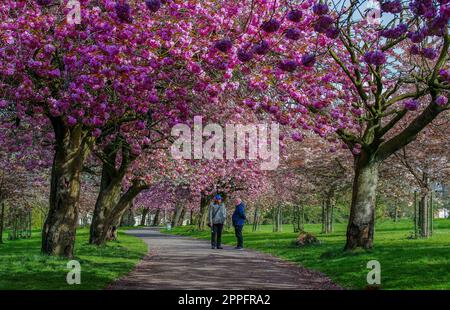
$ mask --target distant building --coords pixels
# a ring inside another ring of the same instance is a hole
[[[435,183],[434,191],[436,194],[435,198],[437,203],[435,205],[435,212],[434,216],[436,216],[436,218],[445,219],[450,218],[450,188],[449,184],[443,183],[437,183],[436,185]]]
[[[437,212],[437,218],[444,219],[449,218],[450,216],[450,211],[448,209],[444,208],[441,208],[436,210]]]

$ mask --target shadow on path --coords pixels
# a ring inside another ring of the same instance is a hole
[[[309,270],[269,255],[247,250],[238,251],[226,245],[223,250],[211,250],[209,241],[164,234],[155,229],[145,228],[143,229],[129,230],[125,233],[142,238],[149,245],[149,252],[131,273],[111,284],[107,289],[223,289],[227,290],[234,289],[256,290],[261,289],[341,289],[324,275],[318,272]]]

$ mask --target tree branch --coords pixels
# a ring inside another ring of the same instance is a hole
[[[375,156],[377,161],[381,161],[385,159],[414,140],[419,132],[436,118],[439,114],[446,109],[438,106],[435,101],[435,97],[431,102],[420,115],[417,116],[405,129],[395,136],[389,140],[381,144]]]

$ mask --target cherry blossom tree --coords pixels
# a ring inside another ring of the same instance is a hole
[[[144,102],[149,92],[132,91],[143,86],[145,74],[149,67],[140,62],[138,47],[133,48],[130,42],[143,31],[136,26],[125,30],[114,11],[114,2],[106,1],[98,5],[90,1],[82,1],[86,7],[83,11],[83,26],[65,22],[64,3],[56,5],[50,1],[3,1],[0,7],[0,12],[5,22],[1,25],[2,43],[0,62],[1,74],[2,105],[14,110],[18,118],[30,113],[48,119],[54,131],[55,153],[52,170],[49,211],[43,231],[42,252],[50,254],[72,256],[78,215],[78,206],[80,191],[80,176],[86,159],[90,152],[89,147],[94,141],[95,137],[127,119],[129,113],[141,115],[145,115],[145,109],[137,102]],[[128,55],[136,55],[127,59],[119,56],[128,49]]]
[[[266,22],[258,24],[260,36],[265,40],[266,63],[276,62],[272,70],[264,70],[264,80],[259,84],[261,88],[272,89],[272,104],[263,103],[261,107],[291,126],[311,130],[337,144],[341,142],[353,153],[355,175],[353,185],[353,195],[345,249],[350,250],[358,247],[371,248],[373,244],[375,200],[379,165],[387,158],[414,140],[419,133],[442,112],[448,110],[449,82],[448,59],[448,22],[450,11],[448,1],[414,0],[407,6],[399,0],[381,2],[381,19],[374,21],[364,15],[366,1],[305,1],[300,4],[291,6],[274,2],[273,9],[262,16]],[[277,47],[290,46],[280,53],[268,53],[274,42],[280,42]],[[311,38],[315,39],[315,44],[311,44],[305,49],[296,46],[296,42],[311,42]],[[400,131],[397,125],[408,116],[410,120]],[[249,97],[246,102],[253,107]],[[300,132],[295,139],[301,140]]]
[[[140,153],[140,147],[145,141],[145,136],[127,140],[122,135],[123,126],[134,126],[139,129],[148,119],[151,112],[151,122],[159,122],[162,118],[168,124],[179,122],[182,115],[189,111],[189,100],[192,94],[198,94],[195,99],[204,98],[203,102],[216,102],[220,92],[226,89],[228,85],[216,82],[216,78],[205,73],[220,70],[219,81],[229,76],[229,70],[222,70],[223,65],[210,56],[220,53],[211,43],[213,39],[206,35],[227,24],[226,17],[232,16],[237,7],[234,3],[200,3],[171,2],[162,6],[143,1],[107,0],[98,1],[82,0],[81,24],[69,23],[66,19],[66,2],[22,0],[18,1],[3,1],[0,7],[2,17],[0,65],[1,75],[1,109],[12,109],[19,119],[30,113],[49,120],[54,131],[55,153],[52,172],[50,198],[50,210],[43,232],[43,253],[72,256],[80,190],[80,175],[87,157],[93,149],[98,149],[97,143],[101,140],[105,147],[118,136],[123,147],[114,148],[114,154],[120,154],[123,166],[128,166],[129,160]],[[174,77],[195,77],[179,87]],[[179,65],[181,69],[170,75]],[[204,69],[197,62],[204,62]],[[194,102],[201,106],[202,102]]]

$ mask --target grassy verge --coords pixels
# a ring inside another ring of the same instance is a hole
[[[306,230],[316,234],[321,241],[320,245],[301,248],[296,247],[293,243],[296,237],[291,225],[284,225],[283,232],[273,233],[271,225],[263,225],[261,231],[251,233],[251,226],[247,225],[244,230],[244,242],[246,247],[262,251],[322,272],[344,287],[354,289],[363,289],[366,285],[366,277],[369,270],[366,266],[369,260],[378,260],[381,265],[381,285],[383,289],[450,289],[450,220],[436,220],[434,226],[434,234],[432,238],[425,240],[421,239],[417,240],[409,239],[413,228],[410,221],[390,222],[378,223],[376,227],[374,249],[369,251],[359,250],[349,253],[342,252],[345,240],[345,224],[336,224],[334,233],[327,235],[320,234],[321,225],[317,224],[306,225]],[[209,231],[198,231],[191,226],[173,228],[169,233],[208,239]],[[232,230],[224,232],[224,243],[232,245],[236,242]]]
[[[102,247],[88,245],[89,229],[78,229],[75,250],[75,260],[78,260],[81,266],[81,285],[69,285],[66,281],[66,276],[69,271],[67,267],[68,259],[47,256],[40,253],[41,233],[35,230],[30,239],[7,241],[0,245],[0,289],[66,289],[70,290],[77,289],[104,289],[109,283],[132,270],[137,263],[147,252],[147,246],[141,239],[127,235],[120,231],[118,241],[111,242]]]

